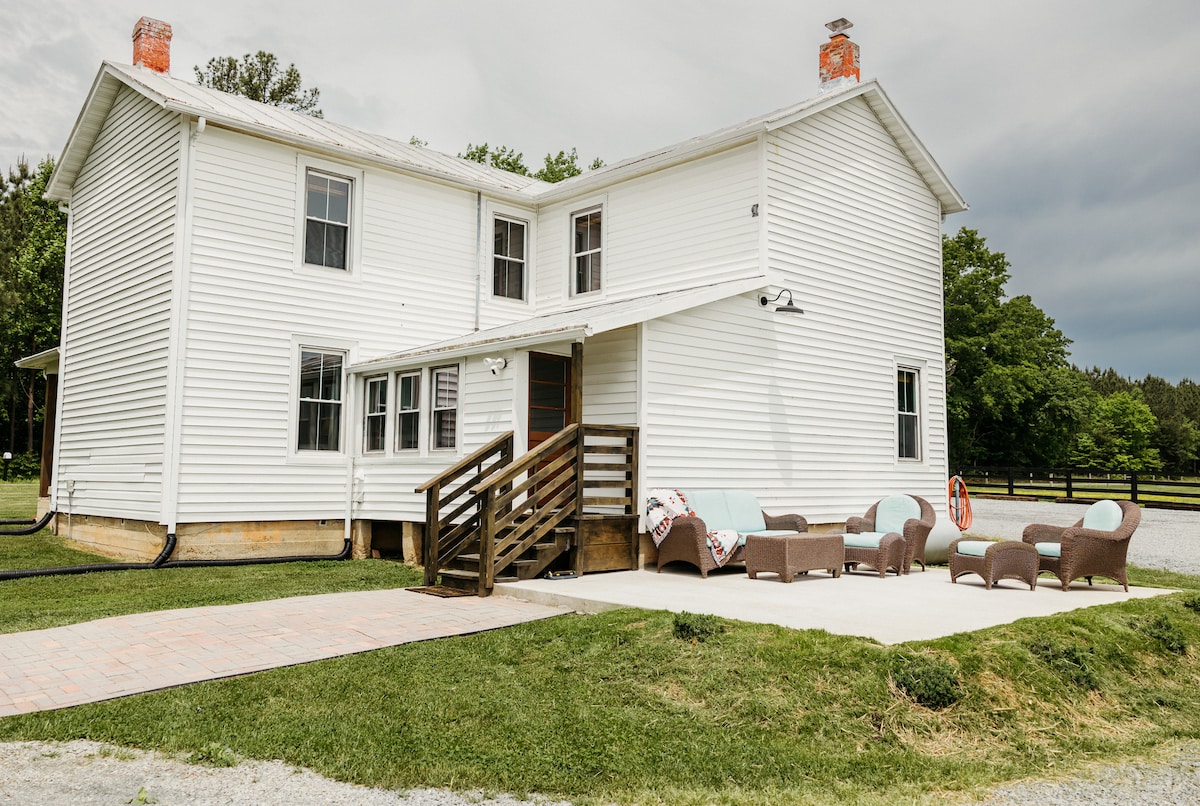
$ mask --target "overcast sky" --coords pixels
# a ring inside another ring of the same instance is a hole
[[[317,3],[310,0],[90,0],[0,0],[4,45],[0,52],[0,170],[19,160],[59,155],[102,59],[130,63],[132,27],[143,14],[172,24],[172,74],[187,79],[211,57],[267,50],[300,68],[306,86],[318,86],[327,119],[404,140],[415,135],[451,155],[479,142],[515,147],[536,168],[545,152],[577,147],[584,163],[598,156],[610,163],[733,124],[813,96],[817,88],[817,51],[828,35],[823,23],[844,16],[855,24],[849,35],[860,45],[863,78],[876,78],[972,208],[945,220],[944,231],[975,228],[1012,261],[1009,295],[1028,294],[1072,340],[1072,361],[1081,366],[1115,367],[1124,376],[1200,377],[1200,0],[1025,0],[936,2],[932,0],[609,0],[602,4],[540,0]]]

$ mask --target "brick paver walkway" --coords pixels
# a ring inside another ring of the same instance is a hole
[[[558,615],[566,610],[497,596],[441,598],[400,589],[307,596],[237,605],[204,607],[137,614],[30,632],[0,634],[0,716],[59,708],[429,639],[474,633]]]

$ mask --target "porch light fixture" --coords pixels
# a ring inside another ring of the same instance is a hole
[[[792,296],[792,292],[784,287],[775,297],[770,299],[764,295],[759,298],[760,306],[764,307],[780,300],[785,293],[788,298],[785,304],[780,305],[775,308],[776,313],[802,314],[805,312],[794,304]]]

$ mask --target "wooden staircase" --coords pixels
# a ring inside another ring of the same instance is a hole
[[[518,459],[513,458],[513,432],[506,433],[416,489],[426,495],[425,585],[434,585],[440,575],[441,584],[490,596],[496,583],[536,577],[557,561],[570,563],[576,571],[583,571],[581,541],[596,530],[588,524],[598,518],[619,518],[636,531],[634,505],[638,429],[630,427],[573,424]]]

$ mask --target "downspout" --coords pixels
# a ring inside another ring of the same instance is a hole
[[[482,192],[477,190],[477,218],[475,296],[474,305],[474,331],[479,331],[481,326],[481,305],[483,274],[482,257]]]

